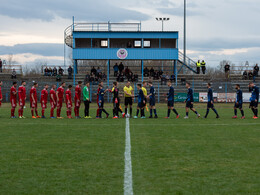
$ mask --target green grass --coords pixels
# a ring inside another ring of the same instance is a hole
[[[260,194],[260,121],[251,119],[252,114],[245,104],[247,120],[231,120],[233,113],[231,104],[217,104],[216,106],[222,119],[216,120],[212,111],[207,119],[197,119],[194,114],[190,112],[190,119],[184,121],[183,117],[185,113],[183,104],[177,104],[177,109],[182,115],[181,119],[175,120],[172,112],[172,119],[163,119],[167,112],[165,104],[160,104],[158,109],[159,119],[130,119],[131,143],[132,149],[133,186],[135,194]],[[25,110],[26,119],[9,119],[10,113],[9,104],[4,104],[0,110],[0,194],[123,194],[124,174],[125,126],[125,119],[114,120],[110,119],[71,120],[31,119],[29,109]],[[195,106],[201,114],[205,114],[205,104],[200,104]],[[95,104],[91,108],[91,115],[95,117]],[[107,105],[107,110],[111,112],[111,105]],[[65,108],[62,115],[65,116]],[[49,115],[48,109],[45,115]]]

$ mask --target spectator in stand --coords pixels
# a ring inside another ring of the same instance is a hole
[[[255,74],[256,72],[256,77],[258,77],[259,69],[259,67],[257,63],[254,68]]]
[[[48,76],[48,71],[50,70],[46,67],[44,70],[44,76]]]
[[[97,71],[94,67],[94,65],[91,70],[91,76],[92,74],[96,75]]]
[[[2,69],[3,63],[1,59],[0,60],[0,71],[2,74]]]
[[[49,67],[48,72],[48,76],[52,76],[52,69],[53,68]]]
[[[161,70],[159,70],[158,75],[159,73],[159,77],[161,77],[163,75],[163,71]]]
[[[131,41],[128,41],[127,46],[127,48],[132,48],[132,46]]]
[[[256,70],[254,68],[253,73],[253,81],[254,83],[258,74]]]
[[[125,70],[125,76],[128,78],[130,75],[131,71],[128,66],[127,66]]]
[[[119,72],[120,76],[122,72],[123,74],[124,68],[124,66],[122,62],[119,64]]]
[[[166,81],[167,83],[170,78],[170,76],[168,74],[167,72],[165,77],[166,79]]]
[[[253,79],[253,75],[252,71],[249,71],[248,75],[248,79],[251,80]]]
[[[69,66],[68,71],[68,79],[72,79],[73,70],[71,66]]]
[[[133,82],[134,82],[134,76],[132,72],[130,72],[128,79],[128,81]]]
[[[170,78],[170,79],[172,83],[175,79],[175,75],[173,73]]]
[[[124,76],[122,72],[121,75],[120,73],[117,79],[118,82],[124,82]]]
[[[60,66],[58,72],[60,76],[63,76],[64,71]]]
[[[114,77],[117,77],[118,75],[119,67],[117,63],[113,66],[114,73]]]
[[[90,75],[87,71],[87,73],[85,77],[85,83],[90,82]]]
[[[154,77],[155,70],[154,72],[153,66],[150,70],[150,76],[153,77]]]
[[[228,79],[230,74],[230,65],[228,63],[224,66],[225,74],[226,79]]]
[[[150,72],[148,68],[147,67],[143,70],[144,76],[145,77],[149,77],[149,72]]]
[[[245,80],[249,79],[248,78],[248,74],[246,70],[243,72],[243,77],[241,77]]]
[[[107,77],[108,76],[104,73],[103,72],[102,79],[104,81],[106,81]]]
[[[11,75],[11,79],[16,79],[17,78],[16,71],[14,68]]]
[[[95,76],[94,72],[92,72],[90,78],[90,82],[94,82],[95,80]]]
[[[161,85],[166,85],[166,75],[164,73],[161,77]]]
[[[204,60],[202,60],[201,65],[202,72],[205,76],[206,70],[206,64]]]
[[[97,75],[101,75],[99,74],[103,72],[101,70],[99,66],[97,69]]]
[[[52,76],[57,76],[57,68],[55,66],[53,69],[53,72]]]

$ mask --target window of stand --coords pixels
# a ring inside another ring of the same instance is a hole
[[[108,40],[101,40],[101,47],[103,48],[107,48],[108,46]]]
[[[151,46],[151,41],[149,40],[145,40],[144,43],[144,48],[150,48]]]
[[[134,47],[137,48],[141,48],[142,47],[142,43],[141,40],[135,40],[134,43]]]

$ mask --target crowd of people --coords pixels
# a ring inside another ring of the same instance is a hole
[[[127,65],[126,69],[122,62],[118,65],[117,62],[113,67],[114,72],[114,76],[118,82],[124,82],[126,80],[132,82],[138,82],[138,75],[133,73]]]
[[[106,81],[107,77],[107,76],[104,72],[103,73],[99,67],[97,69],[93,66],[89,74],[88,72],[85,76],[85,82],[98,83],[102,81]]]
[[[104,90],[103,82],[98,83],[97,98],[96,102],[98,107],[96,117],[98,119],[102,118],[102,112],[108,118],[110,114],[105,110],[104,97],[106,93],[113,93],[113,118],[115,119],[119,118],[119,113],[121,113],[123,118],[125,117],[132,117],[133,98],[137,97],[137,106],[136,115],[132,118],[138,118],[140,112],[141,118],[145,119],[145,109],[149,110],[147,106],[149,102],[150,114],[149,118],[158,118],[155,102],[155,89],[152,81],[142,83],[137,85],[138,94],[135,94],[130,82],[128,81],[123,89],[123,94],[120,94],[118,86],[118,82],[114,82],[112,89],[108,89]],[[41,116],[38,113],[38,97],[37,92],[38,84],[35,82],[30,90],[30,105],[32,118],[46,118],[45,113],[47,106],[48,99],[49,99],[51,108],[50,113],[50,118],[54,119],[54,111],[57,107],[57,118],[62,120],[61,111],[64,101],[66,104],[67,112],[67,116],[70,120],[72,116],[73,101],[74,103],[74,112],[77,119],[81,118],[79,112],[81,104],[82,94],[85,107],[84,114],[86,119],[92,118],[89,113],[89,105],[91,102],[90,95],[89,82],[85,82],[85,86],[82,92],[82,83],[80,80],[75,88],[74,102],[72,99],[72,85],[69,85],[66,89],[66,83],[62,82],[58,89],[56,85],[52,85],[50,90],[48,93],[49,86],[46,84],[41,92],[41,97],[39,101],[42,109]],[[17,91],[17,82],[13,82],[13,85],[10,90],[11,114],[11,118],[16,118],[15,114],[15,110],[17,106],[17,94],[18,96],[18,103],[19,107],[18,114],[20,119],[25,118],[23,114],[23,110],[25,106],[26,96],[26,82],[23,80]],[[250,100],[250,107],[253,113],[253,118],[257,119],[258,115],[259,89],[253,82],[249,82],[249,90],[252,94]],[[189,119],[189,110],[193,111],[199,119],[201,115],[194,109],[194,103],[193,90],[190,83],[186,82],[187,93],[187,97],[185,101],[186,105],[185,108],[186,114],[184,118]],[[166,119],[170,118],[171,111],[175,112],[177,120],[180,116],[174,106],[174,89],[170,80],[167,84],[169,88],[169,92],[165,96],[165,101],[166,99],[168,109]],[[241,110],[241,119],[245,119],[243,107],[243,93],[238,84],[235,87],[237,91],[236,99],[234,107],[234,114],[233,119],[237,119],[237,109]],[[221,118],[214,106],[213,91],[211,87],[211,83],[207,83],[208,95],[208,100],[206,113],[204,118],[207,118],[211,108],[216,115],[216,118]],[[125,111],[123,111],[120,104],[120,98],[124,96]],[[1,87],[4,82],[0,81],[0,105],[1,107],[2,96]],[[147,83],[150,88],[149,92],[146,91]]]
[[[259,68],[258,64],[256,64],[251,72],[251,70],[247,71],[246,69],[243,73],[243,79],[246,80],[253,80],[255,82],[257,76],[258,78],[259,72]]]

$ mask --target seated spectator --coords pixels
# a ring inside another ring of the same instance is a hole
[[[138,76],[138,74],[134,74],[134,81],[132,82],[138,82],[139,81]]]
[[[154,77],[154,76],[155,70],[154,72],[153,66],[150,70],[150,76]]]
[[[134,76],[132,72],[131,71],[128,77],[127,76],[128,81],[133,82],[134,82]]]
[[[127,66],[125,70],[125,76],[128,78],[130,75],[131,71],[128,66]]]
[[[94,65],[91,70],[91,76],[93,72],[96,76],[97,71],[94,67]]]
[[[17,78],[16,74],[16,70],[14,68],[11,75],[11,79],[16,79]]]
[[[104,73],[103,72],[102,79],[104,81],[106,81],[107,77],[108,76]]]
[[[48,76],[48,71],[49,71],[47,67],[44,69],[44,76]]]
[[[99,66],[97,69],[97,74],[100,74],[102,72]]]
[[[160,78],[163,74],[163,71],[161,70],[158,71],[159,76]]]
[[[174,81],[175,79],[175,75],[173,73],[170,78],[171,81]]]
[[[60,67],[59,66],[58,74],[61,76],[63,76],[64,70]]]
[[[253,74],[250,70],[248,74],[248,79],[251,80],[253,79]]]
[[[248,74],[246,70],[243,72],[243,77],[241,77],[245,80],[249,79],[248,78]]]
[[[52,76],[57,76],[57,68],[55,66],[53,69]]]
[[[88,72],[85,77],[85,83],[88,82],[90,82],[90,76]]]
[[[150,72],[148,68],[147,67],[143,70],[144,76],[144,77],[148,77],[149,76],[149,72]]]
[[[124,76],[122,72],[121,74],[119,74],[118,78],[117,76],[117,81],[120,82],[124,82]]]
[[[167,72],[165,76],[167,83],[170,78]]]
[[[258,77],[258,73],[255,69],[253,72],[253,82],[255,82],[257,75]]]
[[[114,77],[117,77],[118,75],[119,68],[117,62],[113,67],[114,73]]]
[[[48,72],[48,76],[51,76],[52,74],[52,69],[53,68],[49,67]]]
[[[68,71],[68,79],[72,79],[73,70],[71,66],[69,66]]]
[[[161,85],[166,85],[166,75],[162,75],[161,78]]]
[[[57,74],[56,79],[56,81],[61,81],[61,75]]]
[[[90,78],[90,82],[94,82],[95,80],[95,76],[94,72],[92,72]]]

